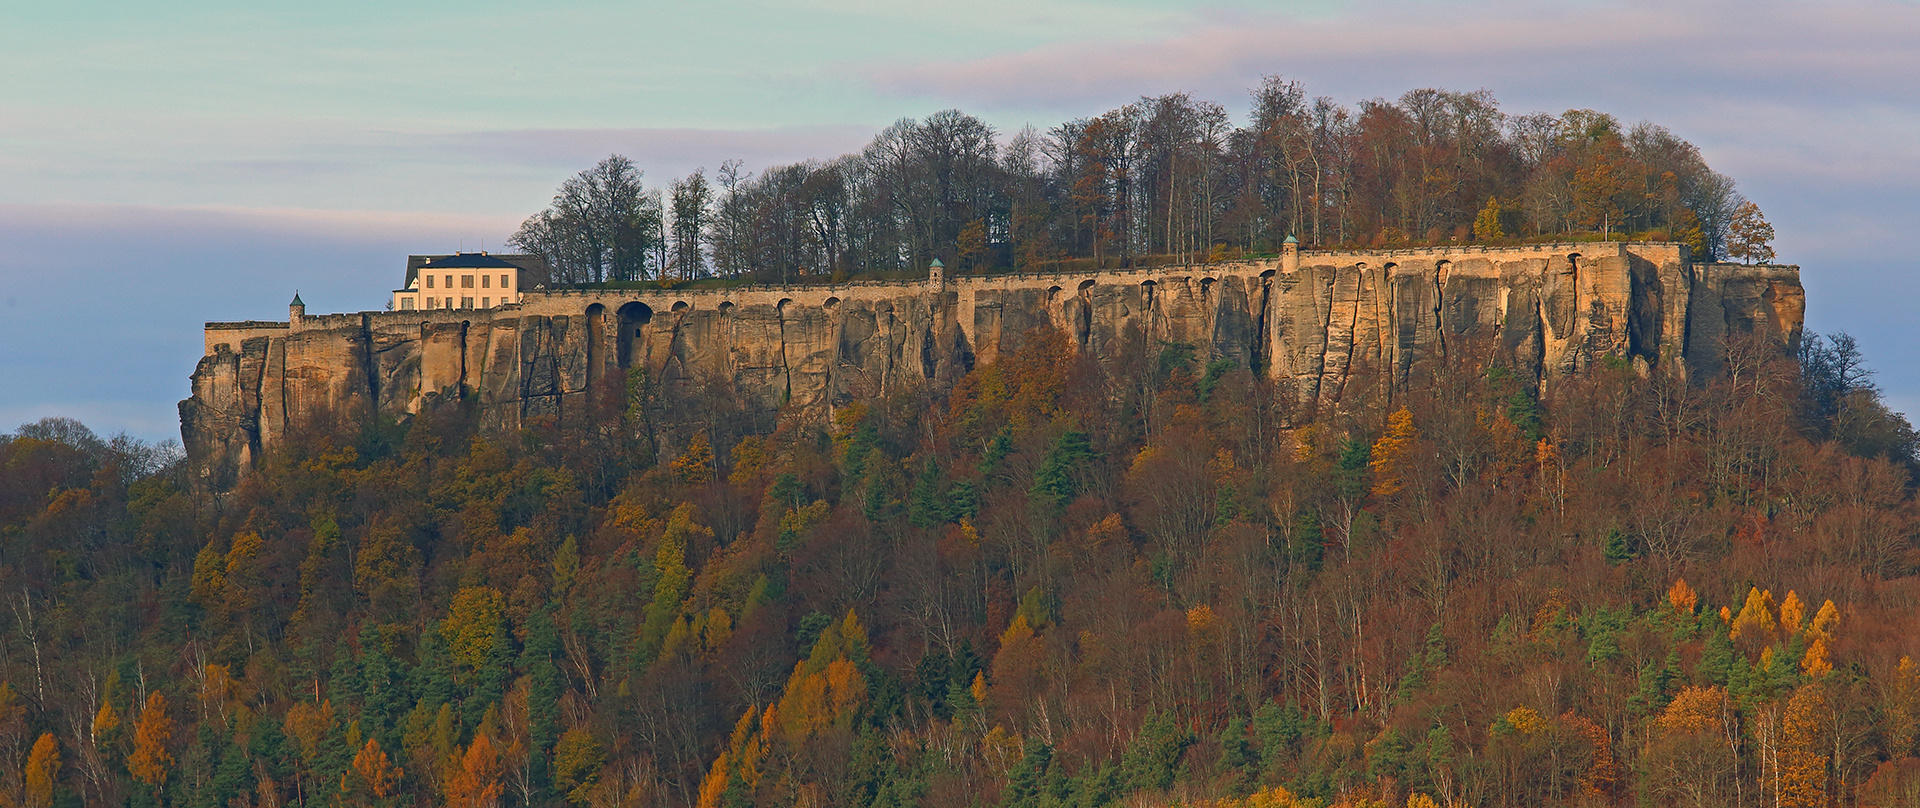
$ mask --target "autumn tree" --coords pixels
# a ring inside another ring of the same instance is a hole
[[[1473,229],[1475,239],[1484,242],[1497,241],[1506,238],[1500,220],[1502,210],[1497,197],[1489,197],[1486,205],[1481,209],[1474,222]]]
[[[1771,244],[1774,237],[1774,228],[1767,221],[1757,205],[1748,200],[1736,208],[1728,226],[1728,255],[1745,263],[1768,263],[1776,257]]]
[[[168,714],[166,699],[158,691],[149,695],[135,722],[133,748],[127,759],[128,772],[136,779],[158,792],[163,787],[174,759],[169,747],[173,737],[174,721]]]
[[[61,764],[59,745],[51,733],[42,733],[29,753],[24,772],[24,805],[28,808],[48,808],[52,806]]]

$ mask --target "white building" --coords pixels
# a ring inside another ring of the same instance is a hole
[[[519,302],[524,288],[545,281],[546,261],[534,255],[494,255],[479,252],[448,255],[409,255],[406,277],[402,288],[394,290],[391,308],[397,311],[423,309],[472,308],[489,308]]]

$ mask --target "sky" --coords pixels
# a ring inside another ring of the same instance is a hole
[[[170,3],[70,0],[63,3],[7,3],[0,52],[0,430],[55,414],[147,440],[175,439],[205,320],[282,319],[296,289],[313,313],[382,309],[410,254],[500,248],[521,220],[545,207],[560,181],[613,152],[631,157],[653,185],[736,158],[749,170],[856,150],[891,121],[958,107],[1008,134],[1103,112],[1144,96],[1184,90],[1245,116],[1247,90],[1272,73],[1347,105],[1423,87],[1491,91],[1509,114],[1596,108],[1629,123],[1648,119],[1695,143],[1773,222],[1780,261],[1801,265],[1811,331],[1853,333],[1895,409],[1920,415],[1920,340],[1910,308],[1920,301],[1920,256],[1904,240],[1920,232],[1920,1],[1896,0],[1655,2],[1651,0],[1193,3],[1168,0],[905,0],[509,3],[498,0],[346,0],[301,4],[192,0]]]

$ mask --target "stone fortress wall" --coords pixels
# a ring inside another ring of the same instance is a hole
[[[1601,242],[1362,251],[1293,251],[1271,260],[1113,270],[950,277],[936,267],[925,280],[661,290],[529,290],[519,304],[487,309],[419,310],[290,317],[289,322],[208,323],[205,354],[193,376],[193,396],[181,404],[183,440],[205,486],[227,488],[308,418],[415,414],[432,394],[476,394],[484,429],[503,434],[536,417],[587,417],[587,391],[632,367],[645,367],[669,389],[696,379],[721,379],[761,414],[791,407],[816,414],[861,397],[927,388],[945,389],[973,366],[1013,349],[1036,327],[1051,326],[1096,357],[1110,357],[1131,332],[1153,343],[1188,343],[1204,360],[1228,359],[1266,375],[1306,413],[1335,405],[1353,374],[1374,368],[1402,380],[1416,359],[1445,355],[1448,344],[1492,345],[1500,361],[1544,383],[1610,356],[1697,372],[1717,371],[1728,333],[1755,330],[1797,342],[1805,304],[1796,266],[1693,264],[1680,244]]]

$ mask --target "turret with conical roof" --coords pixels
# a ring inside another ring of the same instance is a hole
[[[305,315],[305,305],[297,290],[289,306],[289,325],[291,329],[298,329],[301,325]]]
[[[1281,271],[1289,273],[1297,272],[1299,268],[1299,241],[1295,236],[1290,234],[1283,240],[1281,259]]]

